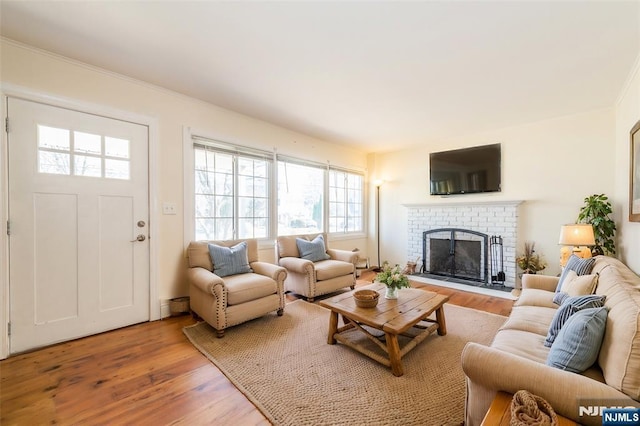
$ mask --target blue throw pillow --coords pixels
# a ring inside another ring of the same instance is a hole
[[[575,271],[578,276],[590,274],[593,268],[595,262],[595,258],[589,258],[583,259],[579,257],[574,254],[572,254],[567,262],[566,266],[563,270],[557,285],[556,292],[559,292],[562,287],[562,284],[569,271]]]
[[[322,260],[326,260],[330,258],[330,256],[326,254],[326,250],[324,240],[322,235],[319,235],[313,239],[315,240],[310,241],[299,238],[296,238],[296,244],[300,254],[300,257],[314,262]]]
[[[208,244],[211,260],[213,264],[213,272],[217,275],[221,277],[238,274],[253,272],[249,265],[247,252],[248,248],[247,243],[244,241],[232,247],[226,247],[213,244]]]
[[[564,325],[572,315],[579,311],[590,308],[596,308],[603,307],[606,296],[590,295],[582,296],[567,297],[555,313],[553,318],[546,338],[544,344],[547,347],[551,347],[554,341]]]
[[[552,300],[554,304],[561,305],[563,304],[565,300],[569,297],[569,294],[564,292],[556,292]]]
[[[607,311],[605,307],[584,309],[572,315],[560,331],[548,354],[546,365],[580,374],[594,364],[598,356],[604,335],[607,317]]]

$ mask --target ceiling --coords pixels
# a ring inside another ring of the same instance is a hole
[[[369,152],[410,146],[602,108],[613,107],[640,53],[640,1],[283,1],[71,1],[0,1],[1,36],[138,79],[324,140],[347,145]]]

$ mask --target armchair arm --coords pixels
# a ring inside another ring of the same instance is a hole
[[[612,399],[629,401],[630,406],[634,402],[626,395],[606,384],[582,375],[558,369],[518,356],[486,346],[471,342],[464,347],[462,354],[462,368],[467,377],[473,382],[485,388],[508,392],[513,394],[519,390],[524,389],[545,399],[554,409],[559,414],[580,423],[601,425],[599,417],[579,417],[578,406],[581,398],[593,400],[601,400]]]
[[[212,294],[215,296],[217,295],[213,288],[218,285],[224,287],[224,283],[222,279],[218,276],[212,272],[204,268],[200,267],[196,267],[192,268],[188,268],[187,275],[191,283],[202,291],[208,294]]]
[[[255,273],[262,275],[267,276],[280,283],[283,282],[286,277],[287,272],[284,267],[269,263],[265,262],[258,261],[250,263],[250,267],[252,268]]]
[[[525,289],[529,288],[545,290],[551,292],[555,292],[557,285],[559,281],[559,277],[550,276],[546,275],[530,274],[522,274],[522,288]]]
[[[284,257],[279,259],[279,264],[290,272],[294,272],[302,274],[311,273],[313,272],[314,268],[313,262],[309,260],[295,257]]]
[[[343,261],[354,264],[355,265],[358,260],[359,256],[357,252],[350,251],[346,250],[332,249],[327,249],[327,253],[331,259]]]

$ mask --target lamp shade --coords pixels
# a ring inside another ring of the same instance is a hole
[[[595,245],[595,239],[592,224],[568,224],[561,227],[559,242],[560,245],[577,246],[591,246]]]

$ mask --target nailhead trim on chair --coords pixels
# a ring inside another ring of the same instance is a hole
[[[227,295],[226,288],[221,284],[217,284],[212,287],[212,292],[216,300],[220,299],[221,303],[216,302],[216,313],[217,325],[221,326],[218,330],[223,330],[228,327],[224,308],[227,306]]]
[[[304,267],[307,271],[306,275],[307,279],[308,290],[308,294],[307,298],[313,300],[313,299],[316,295],[316,289],[314,285],[313,284],[313,280],[315,277],[315,268],[313,264],[309,264]]]

